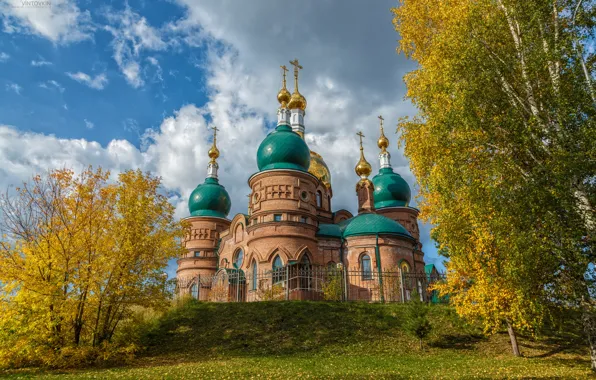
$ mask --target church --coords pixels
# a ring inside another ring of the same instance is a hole
[[[217,136],[215,127],[206,179],[193,190],[188,203],[190,216],[184,219],[192,226],[185,240],[186,254],[178,260],[177,277],[179,292],[207,301],[219,274],[236,274],[235,291],[242,300],[259,300],[253,295],[264,288],[270,289],[278,283],[291,299],[311,299],[317,283],[314,268],[333,270],[337,267],[358,275],[347,277],[344,286],[362,288],[365,283],[378,282],[384,272],[421,275],[437,272],[433,265],[425,266],[417,219],[419,211],[409,206],[411,191],[405,180],[392,169],[389,141],[384,134],[382,116],[378,140],[380,171],[370,179],[372,169],[365,156],[360,132],[360,159],[356,164],[355,191],[358,213],[354,215],[346,210],[332,210],[333,193],[330,171],[322,156],[310,150],[304,139],[307,102],[298,87],[299,62],[294,59],[294,89],[291,94],[286,87],[286,67],[282,66],[282,87],[278,94],[277,127],[263,139],[256,153],[258,171],[247,178],[250,189],[247,214],[238,214],[230,218],[231,199],[223,184],[219,182]],[[310,270],[307,281],[299,280],[294,288],[287,274],[291,268]],[[369,296],[372,288],[366,285]]]

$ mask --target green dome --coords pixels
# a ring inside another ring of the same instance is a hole
[[[310,163],[310,151],[304,140],[287,125],[280,125],[262,141],[258,149],[257,156],[257,163],[260,171],[275,169],[292,169],[304,171],[308,171]]]
[[[189,209],[191,216],[206,216],[226,218],[229,213],[231,206],[230,196],[224,187],[220,184],[216,178],[206,178],[204,183],[197,186],[193,191],[189,199]]]
[[[363,235],[370,235],[383,234],[396,235],[413,239],[409,232],[400,224],[397,222],[384,216],[377,214],[368,213],[366,214],[361,214],[351,219],[342,232],[344,237]]]
[[[374,186],[374,206],[378,209],[387,207],[408,206],[411,198],[411,191],[409,186],[405,180],[398,174],[394,173],[392,168],[384,168],[379,171],[379,173],[371,179]]]

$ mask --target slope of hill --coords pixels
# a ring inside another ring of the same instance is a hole
[[[162,316],[146,323],[136,334],[145,349],[130,367],[96,370],[60,372],[14,372],[9,376],[64,376],[68,378],[215,378],[230,377],[241,378],[260,377],[265,378],[314,377],[320,378],[401,377],[455,378],[462,377],[585,377],[590,374],[587,351],[579,335],[569,334],[546,337],[540,340],[520,339],[524,358],[515,358],[511,355],[507,334],[484,337],[477,327],[466,324],[457,317],[451,308],[444,306],[432,306],[429,315],[433,328],[423,351],[419,350],[417,341],[403,332],[402,326],[405,316],[405,306],[400,304],[387,305],[358,303],[288,302],[238,303],[201,303],[192,301],[171,310]]]

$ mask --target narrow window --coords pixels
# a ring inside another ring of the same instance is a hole
[[[198,287],[196,283],[194,283],[191,285],[190,294],[191,292],[191,297],[195,299],[198,299]]]
[[[199,251],[194,251],[194,257],[199,257],[201,256],[201,252]]]
[[[298,273],[300,280],[300,288],[302,289],[311,290],[311,279],[312,275],[311,270],[311,263],[308,256],[305,252],[300,260],[299,267],[299,273]]]
[[[308,223],[308,219],[306,217],[302,216],[300,218],[300,222],[303,223]]]
[[[278,222],[282,220],[282,215],[280,214],[274,214],[274,221]]]
[[[322,195],[320,191],[317,191],[316,198],[316,206],[320,208],[322,207]]]
[[[277,255],[274,260],[272,265],[273,279],[273,284],[276,284],[283,281],[284,274],[283,271],[283,263],[279,255]]]
[[[371,280],[372,276],[371,261],[369,256],[365,254],[366,255],[363,255],[361,259],[361,263],[362,279],[365,280]]]
[[[234,256],[233,263],[234,267],[237,269],[241,268],[241,267],[243,260],[243,250],[241,249],[237,251]]]
[[[257,290],[257,285],[258,269],[256,260],[253,260],[252,269],[252,290]]]

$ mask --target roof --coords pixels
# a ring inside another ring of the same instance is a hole
[[[339,238],[353,236],[375,235],[380,234],[392,235],[404,237],[409,239],[413,239],[409,232],[400,224],[393,220],[378,214],[361,214],[355,217],[342,221],[337,224],[328,224],[320,223],[316,236],[331,237]]]

